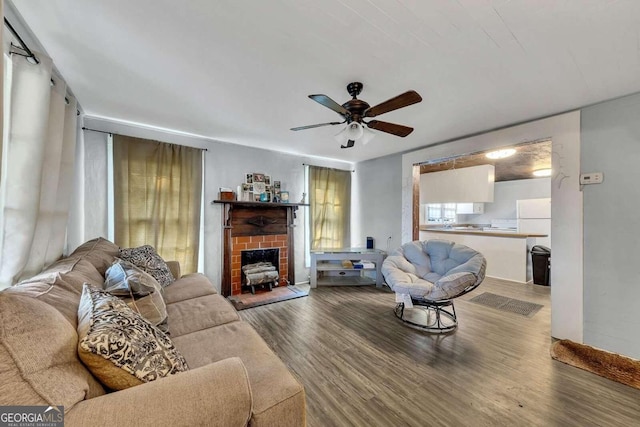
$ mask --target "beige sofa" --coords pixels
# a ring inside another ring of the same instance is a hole
[[[64,405],[66,426],[198,426],[296,426],[305,424],[305,396],[303,387],[249,324],[241,320],[235,310],[224,297],[220,296],[205,276],[196,273],[183,276],[165,289],[170,337],[190,366],[188,371],[120,391],[107,392],[78,359],[77,313],[83,283],[102,285],[105,271],[118,253],[118,246],[104,239],[95,239],[84,244],[68,257],[60,260],[32,279],[0,292],[0,405]],[[173,263],[172,269],[176,278],[180,275]]]

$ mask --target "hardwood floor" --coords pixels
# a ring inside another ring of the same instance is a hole
[[[372,287],[324,287],[313,289],[308,297],[240,311],[241,317],[252,324],[270,346],[306,387],[308,426],[630,426],[640,424],[640,391],[553,360],[550,356],[550,318],[549,287],[525,285],[487,278],[475,291],[455,300],[460,327],[453,335],[433,336],[407,327],[393,316],[394,296],[389,290]],[[468,301],[484,291],[545,305],[540,311],[530,318],[485,307]]]

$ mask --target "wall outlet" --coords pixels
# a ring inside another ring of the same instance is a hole
[[[599,184],[603,182],[603,173],[599,172],[595,172],[593,173],[589,173],[581,174],[580,177],[580,184],[582,185],[595,184]]]

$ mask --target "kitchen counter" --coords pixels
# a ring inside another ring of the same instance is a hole
[[[536,244],[536,237],[545,237],[547,235],[510,232],[485,231],[479,228],[449,228],[420,226],[419,239],[423,241],[434,239],[442,239],[465,245],[483,254],[487,261],[486,275],[491,277],[524,283],[531,282],[532,276],[530,249]]]
[[[478,228],[468,228],[458,227],[448,228],[436,227],[420,226],[418,230],[437,233],[454,234],[475,234],[484,236],[488,236],[512,238],[541,238],[548,236],[545,234],[522,233],[506,231],[489,231]]]

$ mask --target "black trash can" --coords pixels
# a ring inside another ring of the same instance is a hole
[[[539,285],[550,286],[550,264],[551,250],[547,246],[537,245],[532,247],[531,251],[533,275],[533,283]]]

